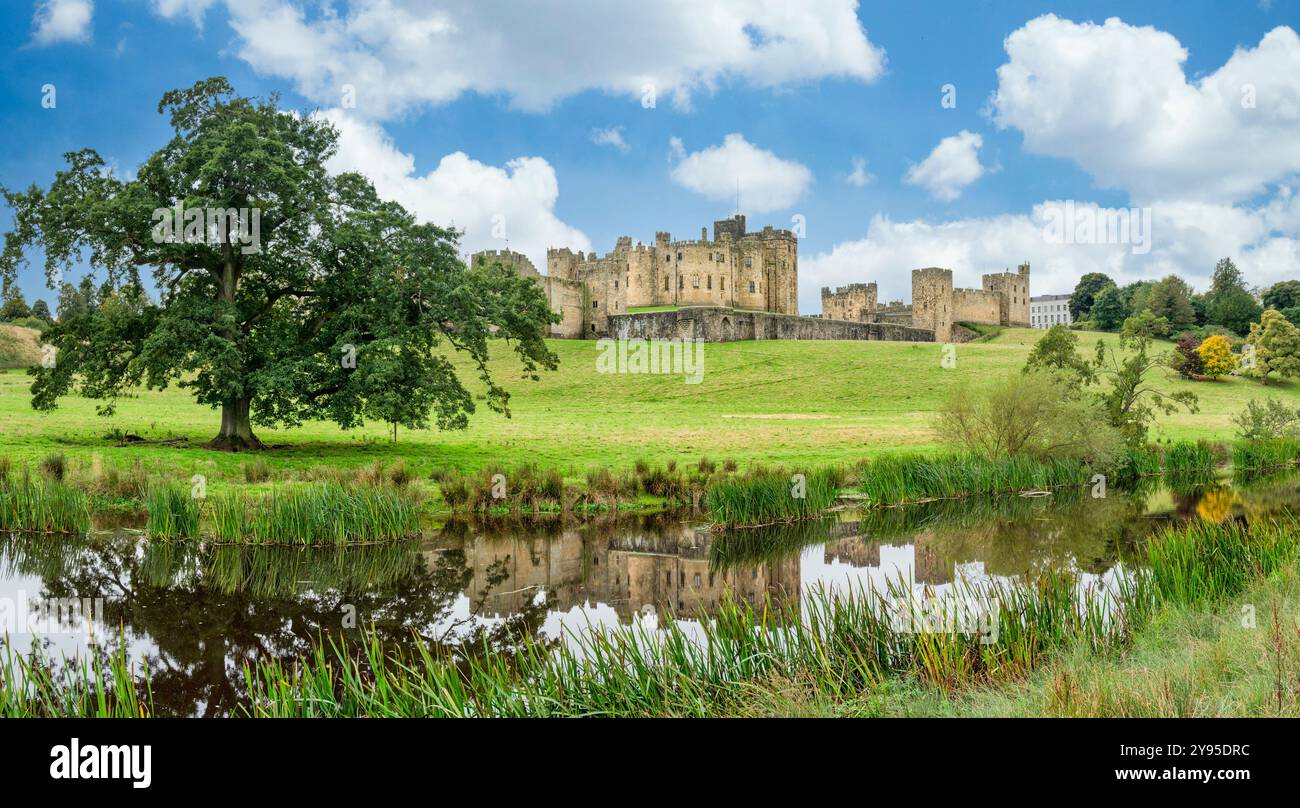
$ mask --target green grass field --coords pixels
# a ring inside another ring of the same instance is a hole
[[[933,343],[798,341],[764,341],[705,345],[703,381],[692,386],[680,375],[598,374],[595,341],[551,341],[561,366],[536,382],[521,378],[512,354],[502,346],[495,373],[513,394],[511,419],[480,406],[467,431],[400,431],[395,445],[385,423],[345,432],[326,422],[289,430],[258,429],[259,436],[274,447],[262,455],[272,467],[285,470],[322,464],[349,465],[404,459],[420,474],[445,465],[472,471],[488,463],[534,462],[576,475],[595,467],[628,468],[639,457],[652,462],[736,459],[742,466],[758,462],[797,465],[851,461],[887,450],[938,448],[932,425],[935,409],[960,381],[994,377],[1018,369],[1041,332],[1009,328],[988,341],[957,346],[957,368],[942,369],[940,347]],[[59,450],[74,459],[95,453],[114,463],[143,458],[149,466],[185,471],[201,466],[236,473],[249,458],[199,448],[218,431],[218,412],[195,404],[185,390],[146,391],[122,402],[112,419],[95,415],[96,402],[70,397],[49,415],[31,410],[26,373],[12,370],[0,373],[0,453],[23,463]],[[1300,388],[1289,383],[1268,386],[1237,377],[1216,382],[1186,382],[1161,369],[1154,382],[1160,390],[1192,389],[1200,396],[1200,411],[1162,418],[1152,435],[1170,439],[1231,439],[1231,419],[1250,398],[1274,395],[1300,407]],[[189,438],[189,447],[142,444],[118,447],[106,436],[113,429],[150,439]],[[1098,335],[1082,333],[1081,348],[1089,353]],[[462,379],[474,378],[466,366]]]

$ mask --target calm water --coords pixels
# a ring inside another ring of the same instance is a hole
[[[1221,483],[1178,491],[1159,489],[1092,500],[1084,490],[1040,498],[1009,497],[943,502],[870,512],[845,511],[825,520],[780,528],[712,535],[685,514],[594,521],[530,520],[448,523],[421,542],[334,550],[221,547],[147,542],[132,530],[101,531],[81,540],[21,535],[0,536],[0,627],[18,652],[40,643],[53,658],[111,651],[122,645],[151,671],[157,711],[162,714],[224,714],[240,702],[243,663],[265,655],[290,657],[308,653],[318,637],[329,633],[354,642],[366,626],[390,642],[408,642],[416,635],[438,643],[506,642],[523,634],[559,642],[569,633],[638,620],[653,625],[670,614],[698,617],[715,609],[728,590],[751,602],[767,597],[793,604],[816,586],[840,590],[902,579],[941,592],[955,581],[1013,577],[1057,565],[1077,570],[1083,580],[1105,580],[1162,523],[1192,519],[1261,519],[1300,511],[1300,478],[1292,476],[1242,487]],[[73,600],[93,617],[87,622],[62,598]],[[87,641],[88,622],[98,642]]]

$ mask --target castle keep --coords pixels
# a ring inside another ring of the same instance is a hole
[[[971,333],[955,326],[960,323],[1029,325],[1029,264],[1022,264],[1017,271],[983,275],[982,289],[954,289],[951,269],[931,268],[912,270],[912,303],[878,304],[877,283],[855,283],[833,290],[822,288],[822,316],[798,315],[798,242],[792,231],[767,226],[756,232],[747,231],[744,214],[713,222],[712,238],[704,227],[698,240],[673,240],[668,232],[657,232],[653,245],[634,243],[629,236],[619,236],[613,250],[603,255],[562,248],[547,250],[547,272],[543,276],[525,255],[508,250],[478,252],[471,258],[472,264],[501,263],[539,284],[562,323],[548,326],[548,336],[567,338],[675,338],[723,341],[758,339],[796,339],[950,341]]]
[[[954,340],[956,324],[966,323],[1029,327],[1029,287],[1030,265],[1026,262],[1014,273],[1008,271],[982,275],[982,289],[954,288],[951,269],[932,267],[912,270],[912,302],[910,306],[895,302],[882,307],[877,304],[875,284],[854,283],[834,290],[822,288],[822,318],[911,326],[932,332],[936,341],[947,342]]]

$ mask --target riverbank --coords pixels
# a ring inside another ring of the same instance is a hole
[[[695,463],[702,456],[747,467],[757,464],[815,467],[851,463],[886,451],[937,451],[932,415],[954,384],[994,378],[1021,368],[1041,330],[1008,329],[989,341],[957,346],[957,366],[943,369],[938,345],[882,342],[765,341],[706,345],[704,376],[699,384],[685,384],[680,375],[602,374],[596,370],[597,347],[593,341],[549,341],[560,360],[560,368],[535,382],[521,379],[511,351],[498,351],[499,377],[512,394],[510,419],[479,406],[466,431],[400,431],[394,444],[388,424],[374,423],[348,432],[323,422],[286,430],[258,429],[271,448],[253,457],[203,449],[217,430],[217,411],[194,403],[185,390],[144,391],[120,402],[113,418],[98,417],[94,401],[69,397],[51,414],[30,409],[29,377],[20,371],[0,372],[0,454],[18,463],[34,463],[54,451],[85,460],[98,452],[104,462],[126,467],[138,461],[161,473],[189,476],[201,470],[213,479],[240,478],[244,464],[260,460],[274,473],[299,477],[322,465],[356,472],[378,461],[388,466],[402,460],[416,477],[426,478],[443,468],[472,473],[494,463],[512,467],[528,463],[559,470],[568,482],[580,482],[591,469],[629,470],[638,459],[656,465]],[[1164,393],[1190,389],[1200,397],[1199,413],[1178,412],[1158,422],[1153,439],[1230,441],[1235,430],[1231,420],[1251,398],[1277,397],[1294,407],[1300,406],[1300,387],[1288,381],[1262,386],[1245,378],[1193,383],[1160,368],[1152,374],[1152,384]],[[1099,337],[1112,344],[1115,336],[1079,333],[1084,352]],[[472,368],[458,367],[471,391],[479,393]]]

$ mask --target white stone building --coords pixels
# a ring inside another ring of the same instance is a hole
[[[1071,295],[1045,295],[1030,297],[1030,323],[1033,328],[1047,329],[1056,324],[1069,325],[1072,321],[1069,309],[1069,302]]]

